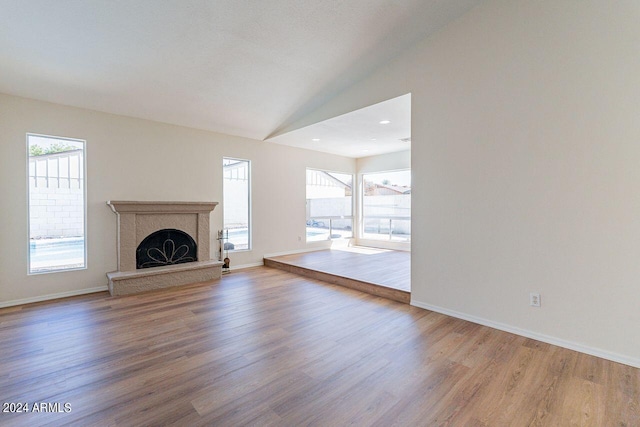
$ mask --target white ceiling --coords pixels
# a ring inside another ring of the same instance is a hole
[[[309,113],[417,41],[433,33],[477,4],[479,0],[192,0],[86,0],[82,1],[18,0],[0,0],[0,92],[14,95],[262,140]]]
[[[402,96],[376,104],[305,127],[268,139],[266,141],[302,148],[331,153],[356,158],[407,150],[411,148],[411,141],[400,141],[404,139],[411,139],[411,95],[407,94]],[[391,123],[379,123],[387,120]]]

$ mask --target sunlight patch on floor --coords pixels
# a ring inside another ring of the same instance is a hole
[[[376,248],[357,246],[345,246],[343,247],[332,247],[331,250],[336,250],[361,254],[370,255],[388,252],[393,252],[391,250]]]

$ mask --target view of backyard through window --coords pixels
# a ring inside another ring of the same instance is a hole
[[[250,162],[246,160],[242,160],[229,158],[223,158],[223,213],[224,221],[223,228],[225,229],[224,238],[224,250],[247,250],[251,249],[250,235]]]
[[[28,134],[28,142],[29,218],[29,273],[37,273],[82,268],[86,267],[85,231],[84,141]]]
[[[410,241],[411,231],[411,170],[367,174],[363,174],[362,221],[362,238],[367,239],[406,242]]]
[[[333,239],[344,239],[353,237],[353,205],[352,196],[353,176],[349,174],[320,171],[320,170],[307,169],[306,176],[306,242]]]

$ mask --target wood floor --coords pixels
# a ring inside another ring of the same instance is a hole
[[[104,293],[0,310],[0,401],[70,404],[70,413],[0,413],[0,424],[14,426],[66,425],[79,426],[206,425],[357,426],[530,426],[640,426],[640,370],[348,289],[265,267],[232,272],[216,282],[131,296],[111,297]]]
[[[400,302],[410,303],[410,252],[384,250],[372,248],[356,247],[347,248],[317,251],[265,258],[265,265],[313,278],[344,286]]]

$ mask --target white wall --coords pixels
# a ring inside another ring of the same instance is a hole
[[[260,263],[264,254],[328,246],[331,242],[305,243],[305,191],[307,167],[355,173],[355,160],[346,158],[247,139],[58,105],[0,94],[0,195],[2,201],[0,223],[0,305],[13,301],[63,293],[71,293],[107,285],[105,273],[116,269],[116,215],[104,204],[108,200],[143,200],[222,201],[222,156],[252,160],[252,199],[253,251],[231,254],[232,266]],[[86,140],[87,188],[87,236],[88,266],[87,270],[27,276],[27,168],[26,132],[82,139]],[[222,228],[222,210],[220,205],[212,214],[212,254],[217,253],[216,230]]]
[[[412,160],[413,184],[412,303],[417,304],[640,366],[640,342],[635,331],[640,321],[640,119],[640,5],[637,1],[507,0],[485,2],[440,32],[412,49],[303,120],[308,122],[321,120],[405,93],[412,92]],[[541,292],[542,308],[529,307],[529,292]]]
[[[358,174],[402,170],[411,168],[411,150],[406,150],[398,152],[374,156],[364,157],[357,159],[356,164]]]

